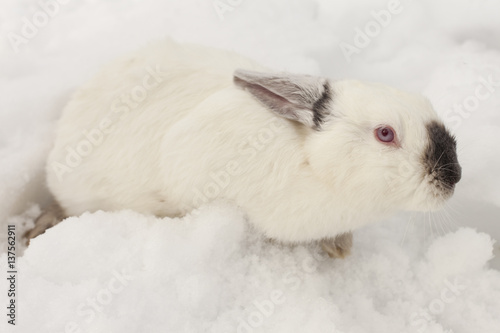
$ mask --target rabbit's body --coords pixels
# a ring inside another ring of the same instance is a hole
[[[425,99],[380,85],[364,84],[353,81],[330,82],[322,79],[316,83],[309,77],[299,83],[307,86],[305,99],[318,95],[307,114],[296,114],[297,122],[279,116],[266,105],[268,96],[282,103],[283,98],[272,93],[263,97],[261,83],[255,84],[252,72],[240,72],[233,83],[233,72],[237,67],[263,71],[260,66],[246,59],[230,53],[200,47],[179,45],[172,42],[163,42],[114,62],[75,95],[66,108],[58,125],[57,139],[47,165],[49,188],[68,215],[79,215],[86,211],[131,209],[160,216],[181,216],[204,203],[220,198],[235,202],[247,213],[250,221],[269,237],[294,242],[330,238],[349,231],[401,209],[429,209],[438,206],[448,196],[444,195],[431,202],[432,192],[419,169],[409,179],[398,179],[398,166],[412,159],[412,153],[423,156],[429,143],[428,125],[438,118]],[[394,148],[373,140],[373,126],[377,126],[381,116],[401,133],[399,139],[406,153],[396,153]],[[411,103],[414,115],[389,110],[401,107],[401,103]],[[333,114],[317,114],[318,110],[334,109]],[[414,188],[400,188],[406,182],[415,182]],[[355,126],[337,124],[341,121],[356,122]],[[349,115],[348,108],[360,108]],[[357,132],[366,127],[369,134]],[[395,183],[390,183],[392,174],[396,175]],[[380,115],[384,106],[388,115]],[[371,105],[385,100],[385,105]]]

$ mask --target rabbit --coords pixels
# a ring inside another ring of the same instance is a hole
[[[232,201],[245,212],[251,225],[268,238],[286,243],[303,243],[319,241],[331,257],[343,257],[350,252],[353,231],[365,225],[387,217],[399,211],[426,211],[439,209],[452,195],[461,177],[461,168],[457,158],[456,141],[438,117],[429,101],[421,95],[403,91],[382,84],[349,80],[332,80],[321,77],[272,71],[249,59],[228,51],[165,40],[148,46],[130,55],[114,61],[73,95],[57,125],[55,144],[48,158],[46,170],[48,187],[67,217],[100,210],[111,211],[126,209],[159,216],[179,217],[204,204],[220,199]]]

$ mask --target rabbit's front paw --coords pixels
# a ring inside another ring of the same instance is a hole
[[[340,234],[333,238],[324,239],[320,242],[321,246],[326,253],[332,258],[344,258],[349,255],[352,245],[353,236],[351,232]]]

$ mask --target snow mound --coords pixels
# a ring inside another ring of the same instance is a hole
[[[244,215],[234,207],[223,203],[203,207],[182,219],[158,218],[127,211],[111,213],[101,212],[69,218],[32,242],[19,261],[19,320],[15,332],[345,332],[472,332],[493,332],[500,327],[500,272],[488,268],[488,260],[492,258],[492,241],[489,235],[464,228],[435,239],[429,245],[405,246],[399,243],[390,228],[376,226],[356,233],[353,254],[345,260],[333,260],[324,255],[316,245],[285,246],[263,239],[247,225]],[[3,254],[0,260],[3,269],[7,258]],[[1,290],[6,288],[6,281],[2,279]]]

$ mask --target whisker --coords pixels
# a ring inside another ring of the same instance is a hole
[[[429,232],[427,229],[427,221],[428,211],[426,211],[424,215],[424,222],[423,220],[424,228],[424,236],[426,236],[426,240],[428,238],[427,235]]]
[[[450,162],[445,164],[442,166],[455,165],[460,165],[460,163],[458,162]]]
[[[431,233],[431,239],[434,239],[434,235],[431,222],[430,216],[431,212],[429,210],[426,215],[427,215],[427,221],[425,221],[429,224],[429,228]]]
[[[448,232],[450,231],[449,228],[447,220],[446,222],[446,217],[443,212],[444,211],[439,211],[439,216],[441,220],[441,225],[443,228],[444,230],[446,227],[446,232]]]
[[[438,159],[432,169],[432,171],[434,171],[436,167],[444,153],[444,149],[443,151]]]
[[[440,167],[435,171],[439,171],[444,170],[449,171],[455,173],[457,173],[458,175],[459,171],[458,170],[450,169],[444,167]]]
[[[453,213],[459,214],[461,213],[450,204],[452,203],[446,202],[445,205],[443,212],[447,215],[449,219],[452,224],[453,225],[457,228],[461,227],[461,226],[457,221],[451,214],[448,210],[452,210]]]
[[[454,219],[450,217],[446,211],[445,212],[444,210],[443,215],[445,219],[444,220],[450,231],[451,232],[453,232],[457,230],[458,228]]]
[[[443,237],[447,233],[444,227],[445,226],[443,213],[440,210],[439,212],[439,216],[441,219],[440,224],[439,222],[439,227],[440,225],[442,232],[443,230]]]
[[[411,222],[412,224],[413,222],[414,213],[412,213],[407,221],[403,237],[401,243],[400,241],[400,246],[402,246],[403,245],[409,228]]]

